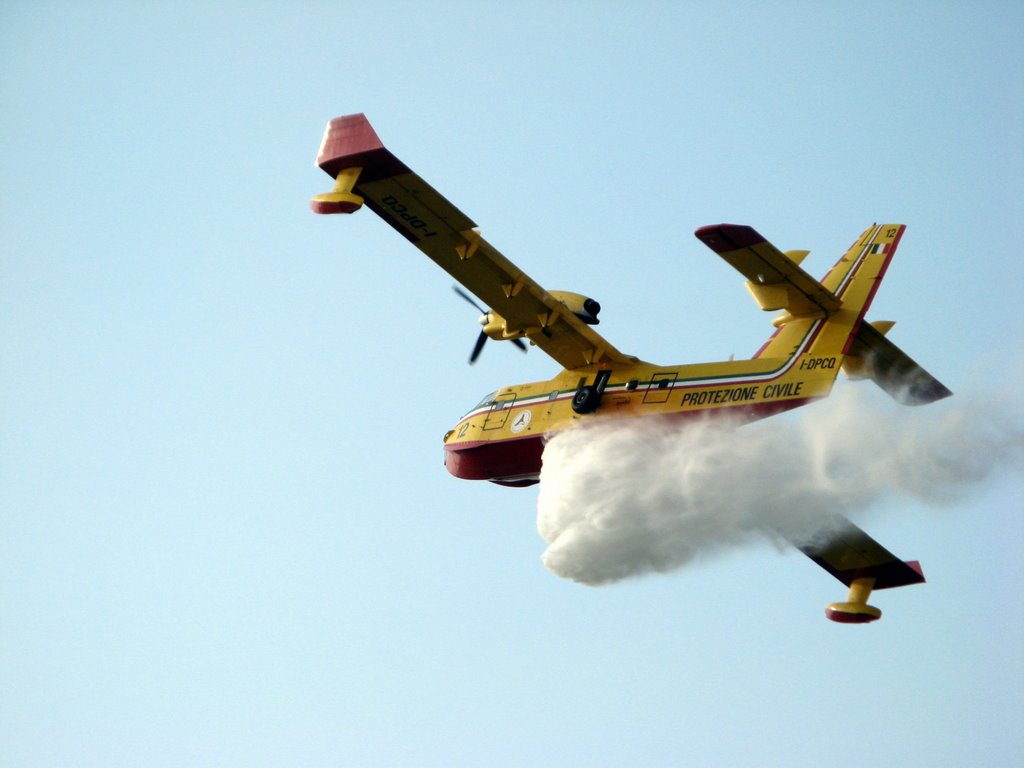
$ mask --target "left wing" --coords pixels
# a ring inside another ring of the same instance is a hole
[[[835,622],[862,624],[880,619],[882,612],[877,608],[866,603],[873,590],[896,587],[925,582],[924,576],[918,562],[900,560],[846,518],[838,514],[832,514],[824,531],[812,542],[794,542],[807,555],[848,587],[849,591],[846,601],[829,604],[825,610],[826,617]]]
[[[839,514],[833,514],[818,541],[798,544],[798,548],[845,585],[849,586],[857,579],[874,578],[873,589],[890,588],[925,582],[925,578],[918,562],[914,561],[903,562],[857,526]]]
[[[568,370],[604,362],[633,363],[637,359],[623,354],[482,238],[473,221],[407,167],[383,145],[363,114],[357,114],[336,118],[328,124],[316,163],[337,181],[333,193],[316,196],[310,206],[318,213],[351,212],[364,203],[489,307],[504,320],[504,337],[526,337]]]

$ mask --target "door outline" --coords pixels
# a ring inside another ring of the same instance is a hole
[[[645,392],[643,400],[643,404],[662,404],[667,402],[670,396],[672,390],[672,386],[675,382],[677,378],[677,372],[663,372],[653,374],[650,382]]]
[[[487,430],[501,429],[506,423],[512,407],[517,398],[515,392],[509,392],[496,396],[484,422],[482,429]]]

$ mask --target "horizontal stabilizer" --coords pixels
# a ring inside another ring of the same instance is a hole
[[[720,224],[702,227],[694,232],[697,237],[747,278],[748,288],[764,310],[786,309],[794,316],[826,317],[839,309],[842,301],[798,265],[806,255],[806,251],[793,251],[793,258],[780,251],[749,225]]]
[[[906,405],[918,405],[927,404],[950,396],[952,392],[920,366],[874,327],[867,323],[862,323],[854,338],[844,366],[850,374],[873,379],[879,386],[900,403]]]

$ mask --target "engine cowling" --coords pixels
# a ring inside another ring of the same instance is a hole
[[[599,324],[598,315],[601,309],[600,302],[577,293],[562,291],[550,291],[550,294],[567,306],[580,320],[589,325]]]
[[[550,291],[549,293],[569,308],[572,313],[583,322],[589,325],[595,325],[599,323],[598,315],[601,309],[600,303],[593,299],[577,293],[562,291]],[[478,319],[484,334],[491,339],[501,340],[522,338],[527,334],[519,330],[509,330],[504,318],[493,310],[489,310]]]

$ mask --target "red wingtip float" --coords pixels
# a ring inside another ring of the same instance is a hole
[[[901,224],[873,224],[862,233],[820,282],[800,267],[807,251],[780,251],[750,226],[723,224],[700,227],[695,235],[746,278],[746,287],[762,310],[775,311],[775,330],[751,360],[657,366],[621,352],[595,330],[600,304],[577,293],[545,290],[483,239],[474,222],[390,153],[361,113],[330,121],[316,162],[334,181],[333,191],[313,197],[310,208],[318,214],[351,213],[366,205],[489,308],[481,319],[483,330],[470,361],[487,338],[534,344],[562,367],[550,380],[507,386],[487,395],[444,435],[445,466],[455,477],[488,480],[506,486],[524,486],[538,482],[545,438],[581,421],[650,418],[688,419],[698,415],[723,415],[748,421],[776,414],[828,396],[840,369],[853,378],[870,378],[903,404],[925,404],[952,393],[884,336],[893,323],[867,323],[865,315],[906,228]],[[825,616],[840,623],[867,623],[878,619],[882,612],[866,603],[872,590],[924,582],[919,564],[900,560],[850,522],[838,516],[826,543],[800,549],[850,588],[847,601],[828,605]]]

